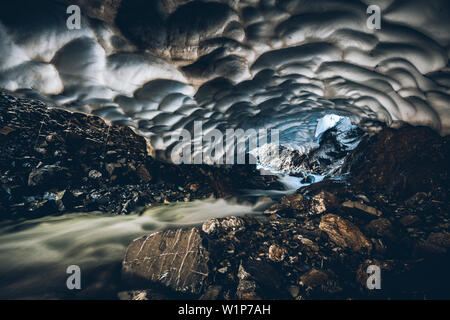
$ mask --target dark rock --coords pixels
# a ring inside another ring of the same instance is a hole
[[[292,297],[293,298],[294,298],[298,297],[300,290],[298,286],[290,286],[288,289],[289,292]]]
[[[314,183],[315,181],[315,177],[311,175],[308,175],[307,177],[301,180],[301,183],[305,183],[303,184],[310,183]]]
[[[312,197],[309,210],[311,214],[320,214],[333,209],[337,207],[339,204],[337,197],[333,194],[329,192],[325,191],[322,191]]]
[[[414,215],[409,215],[402,217],[399,221],[403,226],[408,227],[413,226],[421,222],[421,220],[418,216]]]
[[[241,299],[264,299],[287,298],[288,293],[282,273],[276,268],[269,263],[252,259],[248,259],[240,263],[238,273],[239,283],[241,287],[238,286],[236,296]]]
[[[243,231],[245,229],[245,225],[244,220],[238,217],[232,216],[227,217],[220,220],[213,218],[209,219],[203,223],[202,228],[203,232],[209,235],[214,235],[218,233],[222,233]]]
[[[68,168],[61,167],[57,165],[46,165],[39,168],[33,169],[29,175],[28,180],[28,186],[41,186],[45,185],[46,188],[50,188],[58,185],[62,181],[63,181],[70,176]]]
[[[398,129],[385,128],[371,137],[367,136],[347,158],[342,169],[343,172],[351,172],[352,177],[351,182],[353,186],[363,190],[379,191],[387,194],[391,194],[405,199],[419,192],[427,192],[437,185],[449,185],[448,166],[450,159],[450,147],[449,140],[441,138],[438,133],[427,127],[415,127],[406,125]]]
[[[200,300],[217,300],[220,296],[222,289],[222,287],[220,286],[216,286],[212,285],[207,288],[205,292],[199,299]]]
[[[388,237],[392,238],[393,236],[393,227],[391,223],[388,219],[383,218],[379,218],[379,219],[372,220],[366,227],[365,231],[366,230],[368,234],[377,237]]]
[[[151,175],[145,166],[142,165],[138,167],[136,172],[137,172],[138,177],[144,182],[147,183],[151,181],[152,180],[152,176]]]
[[[356,226],[350,222],[338,216],[331,214],[326,215],[322,216],[319,228],[327,233],[331,240],[337,245],[341,247],[351,249],[355,251],[359,251],[365,248],[369,251],[372,247],[372,244]]]
[[[121,300],[163,300],[168,299],[168,297],[160,292],[148,289],[144,290],[135,290],[119,292],[117,297]]]
[[[344,207],[350,208],[354,208],[362,211],[371,215],[378,216],[379,218],[382,214],[382,212],[373,207],[367,205],[361,202],[353,201],[346,201],[341,205]]]
[[[318,252],[320,248],[319,247],[316,243],[311,240],[307,238],[301,237],[300,240],[302,244],[312,249],[313,251]]]
[[[221,229],[226,232],[231,230],[234,231],[241,230],[245,229],[244,222],[241,218],[232,216],[230,216],[221,220],[220,225],[221,225]]]
[[[301,194],[292,194],[290,195],[284,196],[281,200],[281,204],[284,208],[288,208],[291,209],[295,211],[301,211],[305,209],[306,207],[306,202]]]
[[[440,232],[438,233],[431,233],[428,238],[427,241],[436,245],[446,248],[450,248],[450,233],[448,232]]]
[[[98,179],[102,177],[102,173],[96,170],[91,170],[90,172],[89,170],[88,176],[89,178],[94,179]]]
[[[204,222],[202,226],[202,231],[207,234],[214,234],[217,232],[219,232],[219,228],[221,227],[220,223],[217,219],[213,218],[211,218]]]
[[[269,259],[275,262],[280,262],[284,260],[285,258],[287,253],[286,249],[275,244],[269,247],[268,255]]]
[[[328,279],[328,275],[324,272],[319,270],[313,269],[301,276],[301,284],[307,287],[316,287],[325,284]]]
[[[209,273],[209,254],[202,244],[202,238],[197,228],[193,228],[188,230],[179,229],[160,232],[134,240],[127,249],[123,264],[122,274],[124,279],[129,283],[136,283],[141,284],[145,282],[149,284],[158,284],[168,287],[177,292],[186,293],[197,295],[201,294],[204,290]]]
[[[36,200],[31,202],[28,206],[29,216],[34,218],[46,215],[50,212],[57,213],[59,210],[57,203],[53,200]]]
[[[449,251],[450,247],[450,232],[440,232],[438,233],[431,233],[427,239],[417,244],[417,248],[416,249],[419,253],[419,255],[424,255],[422,254],[428,255],[432,254],[443,255]]]
[[[241,263],[239,266],[238,273],[237,278],[238,276],[239,282],[237,287],[236,294],[237,298],[243,300],[260,300],[261,298],[257,295],[256,291],[257,289],[257,285],[255,281],[253,280],[251,275],[246,271],[242,265]]]

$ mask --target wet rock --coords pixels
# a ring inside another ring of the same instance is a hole
[[[94,179],[98,179],[102,177],[102,173],[96,170],[91,170],[90,172],[89,170],[88,176],[89,178]]]
[[[359,229],[359,228],[350,222],[336,215],[332,214],[329,214],[322,216],[321,221],[319,225],[320,230],[325,231],[333,242],[340,247],[347,248],[351,249],[355,251],[359,251],[364,248],[369,250],[373,247],[370,242]]]
[[[287,252],[287,250],[286,249],[275,244],[274,244],[269,247],[268,255],[269,259],[275,262],[280,262],[284,260],[286,256]]]
[[[292,194],[290,195],[284,196],[281,200],[281,204],[284,208],[288,208],[291,209],[295,211],[301,211],[305,209],[306,207],[306,202],[301,194]]]
[[[282,274],[278,268],[276,268],[271,264],[265,262],[252,259],[248,259],[240,262],[237,275],[239,282],[236,294],[238,299],[252,300],[253,299],[263,299],[286,298],[289,294],[285,285],[285,281]]]
[[[286,207],[280,203],[278,203],[269,207],[268,209],[264,210],[264,214],[269,215],[274,215],[278,213],[284,209],[286,209]]]
[[[117,297],[121,300],[164,300],[169,298],[165,295],[157,291],[153,290],[145,289],[147,290],[135,290],[119,292]]]
[[[61,167],[57,165],[46,165],[41,167],[33,169],[29,175],[28,180],[28,186],[41,186],[45,185],[47,188],[52,186],[56,186],[63,180],[69,176],[69,172],[68,168]]]
[[[300,290],[298,286],[290,286],[288,290],[290,294],[293,298],[296,298],[299,294]]]
[[[310,209],[309,209],[312,214],[320,214],[332,209],[336,208],[338,205],[338,201],[337,197],[333,194],[329,192],[326,191],[322,191],[312,197],[310,205]]]
[[[449,226],[445,223],[447,213],[440,201],[423,200],[421,218],[427,224],[419,224],[407,232],[399,220],[410,214],[417,208],[408,208],[403,201],[395,201],[381,194],[368,192],[366,198],[371,200],[371,206],[383,208],[383,217],[361,214],[362,210],[340,206],[346,199],[356,199],[360,193],[341,183],[322,183],[318,185],[312,185],[298,191],[301,196],[286,197],[277,204],[276,212],[269,219],[246,216],[208,219],[202,226],[203,246],[207,249],[210,259],[210,280],[202,293],[204,298],[210,295],[219,299],[270,299],[283,297],[287,299],[308,299],[329,298],[334,299],[378,297],[418,297],[425,292],[430,292],[435,284],[427,284],[428,279],[413,285],[409,279],[419,277],[433,278],[433,260],[446,261],[448,253],[446,232],[435,232]],[[368,291],[360,282],[368,277],[362,273],[362,267],[369,254],[382,262],[383,291]],[[311,198],[325,191],[336,197],[335,215],[323,213],[318,215],[303,214],[309,211]],[[306,205],[306,209],[299,211],[292,210],[288,207],[296,198]],[[222,287],[218,294],[211,286]],[[297,214],[284,214],[289,210]]]
[[[319,247],[316,243],[311,240],[307,238],[302,238],[304,237],[300,238],[301,243],[306,246],[311,248],[312,250],[316,252],[319,251]]]
[[[424,192],[417,192],[411,197],[405,201],[405,205],[406,204],[409,206],[421,205],[429,198],[429,194]]]
[[[262,299],[256,293],[257,286],[256,282],[252,279],[251,275],[247,272],[246,271],[242,265],[241,263],[239,266],[238,273],[237,277],[238,275],[239,282],[237,287],[236,294],[237,298],[243,300],[258,300]]]
[[[299,283],[307,287],[315,287],[320,286],[326,283],[328,279],[328,275],[324,272],[320,270],[313,269],[301,276],[300,280],[302,281]]]
[[[416,250],[421,254],[423,253],[427,255],[431,254],[444,255],[449,251],[450,247],[450,232],[439,232],[437,233],[431,233],[427,239],[417,244]]]
[[[450,233],[448,232],[441,232],[437,233],[431,233],[428,238],[427,241],[434,244],[441,246],[441,247],[450,248]]]
[[[144,182],[147,183],[151,181],[152,180],[152,176],[151,175],[145,166],[142,165],[138,167],[136,172],[137,172],[138,177]]]
[[[399,221],[404,227],[408,227],[413,226],[419,223],[420,223],[421,219],[418,216],[414,215],[408,215],[399,219]]]
[[[301,180],[301,183],[305,184],[308,183],[314,183],[315,181],[315,177],[311,175],[308,175],[307,177]]]
[[[383,218],[379,218],[379,219],[372,220],[366,227],[365,229],[369,235],[372,235],[378,237],[385,237],[387,236],[391,238],[393,237],[393,230],[392,223],[387,219]]]
[[[223,231],[227,231],[234,230],[232,231],[241,230],[245,229],[244,222],[241,218],[233,216],[229,216],[222,220],[220,224]]]
[[[208,287],[205,292],[199,299],[200,300],[216,300],[218,299],[220,295],[222,290],[222,286],[217,286],[213,285],[209,287]]]
[[[354,201],[344,201],[346,202],[342,203],[342,206],[348,208],[354,208],[362,211],[372,215],[380,217],[382,214],[382,212],[373,207],[367,205],[363,203]]]
[[[190,191],[195,192],[199,189],[199,186],[197,185],[198,184],[192,183],[188,185],[188,187]]]
[[[123,263],[122,273],[127,282],[132,283],[146,281],[150,284],[158,284],[168,287],[177,292],[186,293],[197,295],[201,294],[206,284],[206,281],[209,275],[209,256],[208,252],[202,245],[202,238],[197,228],[185,229],[171,230],[160,232],[134,240],[128,247]]]
[[[206,235],[214,237],[221,237],[225,235],[232,237],[237,233],[245,230],[246,224],[242,218],[233,216],[229,216],[222,219],[211,218],[205,221],[202,225],[202,230]]]
[[[29,203],[28,209],[29,213],[34,214],[31,216],[35,217],[45,216],[47,212],[58,212],[59,210],[58,206],[55,200],[49,200],[46,199],[42,200],[36,200]]]
[[[149,300],[152,298],[150,297],[149,297],[146,290],[134,290],[130,291],[120,292],[118,294],[118,298],[121,300]]]
[[[218,220],[214,218],[212,218],[205,221],[202,226],[202,231],[207,234],[213,234],[217,232],[218,232],[218,228],[220,228],[220,224]]]

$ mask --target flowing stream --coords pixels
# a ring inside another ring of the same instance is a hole
[[[98,212],[66,214],[59,216],[51,216],[20,222],[4,222],[0,224],[0,299],[48,299],[71,298],[117,298],[117,292],[121,290],[120,279],[120,266],[126,247],[135,238],[164,229],[200,224],[209,218],[260,213],[271,202],[266,199],[253,203],[238,203],[234,200],[214,199],[199,200],[187,203],[177,203],[152,207],[139,214],[115,216]],[[76,265],[81,268],[82,284],[81,290],[67,290],[66,281],[70,275],[65,272],[69,265]]]

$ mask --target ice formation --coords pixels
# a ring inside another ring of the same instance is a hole
[[[171,134],[179,128],[191,129],[194,121],[202,120],[208,129],[243,128],[276,128],[281,130],[280,141],[306,146],[315,140],[317,120],[328,114],[349,117],[355,124],[364,119],[378,120],[390,124],[399,121],[432,127],[443,135],[450,134],[450,72],[448,61],[450,50],[450,9],[446,0],[422,1],[378,0],[350,1],[328,0],[320,1],[298,0],[227,0],[218,1],[156,0],[151,2],[160,9],[157,13],[135,11],[138,16],[127,17],[131,21],[136,20],[137,27],[125,30],[111,19],[97,20],[83,15],[81,30],[69,30],[66,26],[67,13],[65,1],[17,1],[0,3],[0,88],[45,101],[51,105],[95,114],[111,121],[133,126],[150,139],[155,149],[163,153],[170,151],[174,144]],[[366,11],[368,4],[378,4],[382,10],[381,29],[370,30],[365,23],[368,17]]]

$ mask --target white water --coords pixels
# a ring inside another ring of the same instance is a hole
[[[0,298],[5,299],[29,298],[44,299],[67,298],[103,298],[113,298],[120,283],[119,269],[121,260],[128,244],[137,237],[167,228],[200,224],[208,218],[257,213],[264,203],[250,204],[241,204],[231,201],[210,199],[185,203],[177,203],[148,209],[141,215],[131,215],[113,216],[102,213],[81,213],[52,216],[16,223],[0,223]],[[82,290],[74,293],[66,288],[66,268],[70,265],[79,265],[82,272]]]

